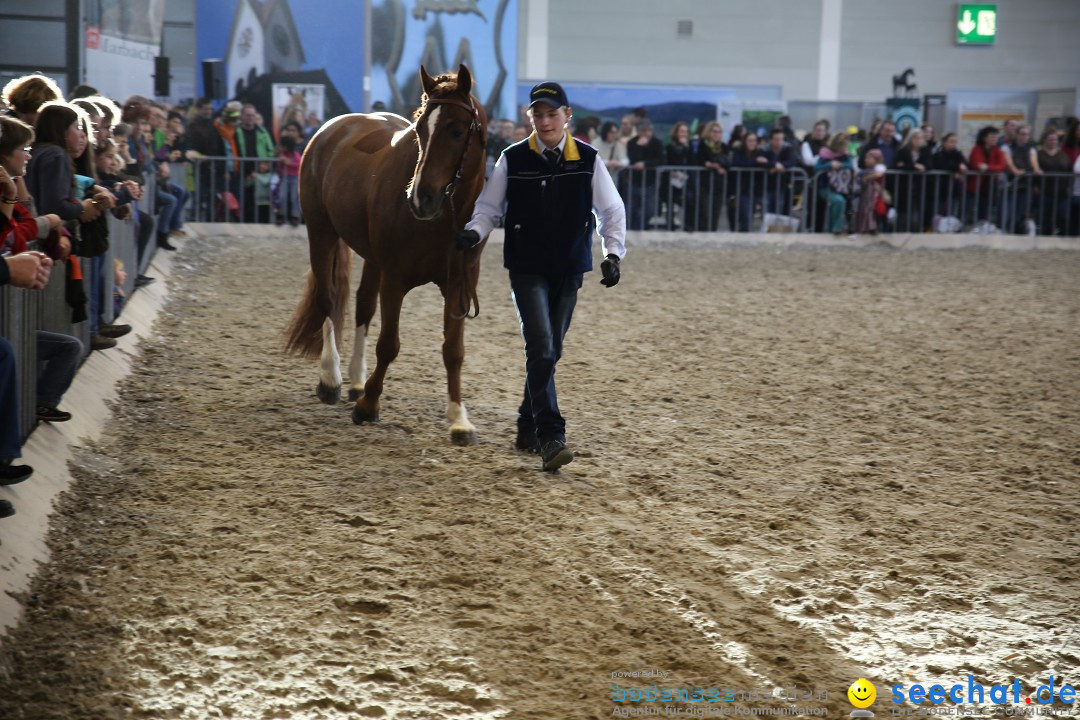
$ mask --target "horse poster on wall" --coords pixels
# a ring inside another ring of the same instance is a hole
[[[274,83],[272,87],[273,129],[274,137],[280,137],[280,131],[287,123],[294,122],[300,126],[302,132],[310,126],[318,127],[325,119],[325,101],[326,87],[321,84],[288,84]]]

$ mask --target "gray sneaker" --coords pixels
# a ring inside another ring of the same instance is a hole
[[[542,466],[545,471],[553,471],[571,462],[574,458],[572,451],[568,448],[565,442],[557,439],[553,439],[542,442],[541,446]]]

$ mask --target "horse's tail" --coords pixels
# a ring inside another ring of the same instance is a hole
[[[347,245],[338,238],[332,251],[320,262],[313,256],[312,267],[308,274],[305,293],[286,330],[286,352],[309,358],[317,358],[321,354],[323,342],[323,326],[326,319],[330,318],[334,324],[336,342],[340,345],[346,304],[350,288],[351,254]]]

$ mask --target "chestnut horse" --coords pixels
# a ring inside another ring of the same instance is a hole
[[[454,233],[469,220],[485,178],[486,115],[479,101],[471,95],[472,77],[463,64],[456,75],[448,73],[432,78],[423,67],[419,68],[425,97],[412,122],[390,113],[344,115],[327,122],[310,141],[303,156],[300,174],[300,202],[307,228],[311,269],[305,294],[287,330],[286,350],[309,358],[320,357],[320,379],[316,393],[325,404],[339,403],[342,380],[338,347],[349,286],[351,249],[365,259],[356,298],[354,354],[349,366],[350,400],[356,400],[351,419],[358,424],[377,421],[385,374],[399,351],[399,316],[404,296],[413,288],[434,282],[442,291],[444,334],[442,353],[447,374],[448,406],[452,442],[463,445],[475,443],[475,429],[468,418],[461,394],[461,372],[464,355],[464,321],[473,305],[477,306],[476,287],[483,244],[462,253],[453,247]],[[364,385],[366,336],[378,302],[381,307],[381,328],[376,346],[376,367]]]

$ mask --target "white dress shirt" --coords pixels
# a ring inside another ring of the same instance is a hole
[[[601,158],[597,155],[595,159],[591,183],[593,212],[597,220],[597,231],[601,238],[601,245],[604,255],[613,254],[622,259],[626,253],[625,243],[626,221],[624,204]],[[464,229],[475,230],[483,239],[489,234],[506,211],[507,168],[504,162],[505,154],[500,156],[476,203],[473,216]],[[567,137],[565,133],[557,148],[561,153],[564,149]],[[547,148],[537,136],[537,145],[542,152]]]

